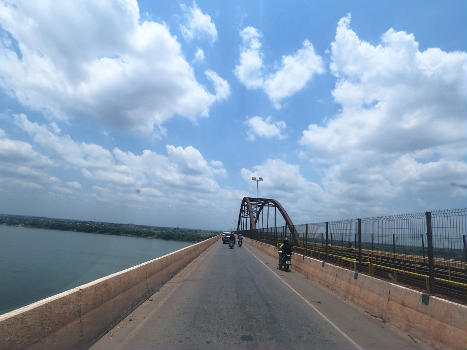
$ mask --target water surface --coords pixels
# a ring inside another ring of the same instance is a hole
[[[86,233],[41,229],[8,226],[0,225],[0,314],[10,311],[17,308],[88,282],[182,248],[192,244],[186,242]]]

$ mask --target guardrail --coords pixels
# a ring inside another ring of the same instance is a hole
[[[216,236],[160,257],[96,280],[7,313],[0,316],[0,350],[23,349],[87,349],[98,339],[158,289],[174,275],[220,238]]]
[[[409,285],[429,293],[451,298],[467,304],[467,267],[466,224],[467,208],[428,212],[336,221],[298,225],[293,226],[300,238],[300,242],[295,240],[287,226],[261,228],[253,231],[243,231],[245,236],[275,245],[287,237],[302,254],[350,268],[357,272],[361,272],[402,284]]]

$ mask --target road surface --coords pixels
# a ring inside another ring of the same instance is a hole
[[[150,298],[90,348],[94,350],[125,349],[335,349],[419,349],[426,347],[407,336],[396,331],[382,321],[347,305],[338,298],[294,271],[286,273],[276,269],[276,261],[253,247],[246,245],[230,249],[219,241],[184,269]]]

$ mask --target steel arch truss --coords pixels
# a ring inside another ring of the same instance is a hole
[[[290,218],[285,210],[279,202],[273,199],[263,198],[244,197],[241,204],[238,218],[237,231],[246,230],[257,230],[261,215],[265,209],[273,208],[279,211],[295,241],[300,242],[299,236]]]

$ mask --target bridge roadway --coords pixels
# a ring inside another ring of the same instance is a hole
[[[276,269],[276,261],[253,247],[246,245],[230,249],[219,241],[202,254],[132,313],[92,346],[92,350],[127,349],[335,349],[420,349],[426,347],[395,330],[382,321],[353,308],[296,272],[285,273]]]

